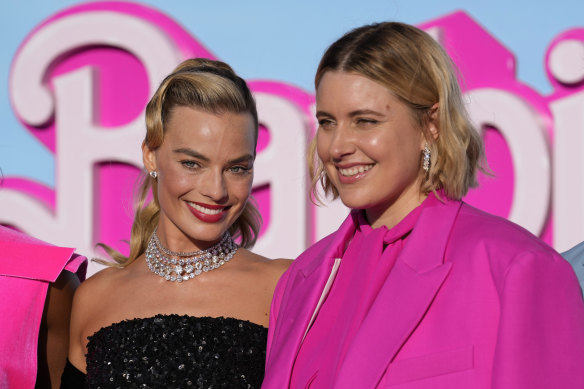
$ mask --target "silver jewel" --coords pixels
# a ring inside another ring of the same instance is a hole
[[[430,164],[431,152],[427,144],[424,146],[423,153],[423,168],[425,172],[428,172],[430,167]]]
[[[152,171],[148,174],[153,178],[156,179],[158,175],[157,171]]]
[[[146,259],[149,269],[154,273],[168,281],[180,283],[191,279],[203,273],[218,268],[231,260],[239,247],[233,240],[229,232],[226,232],[218,243],[204,250],[189,252],[177,252],[171,251],[162,246],[160,242],[155,229],[149,241],[145,254]]]

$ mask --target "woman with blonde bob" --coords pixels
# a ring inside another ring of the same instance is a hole
[[[339,197],[352,211],[338,230],[314,245],[297,258],[278,283],[271,309],[264,388],[370,388],[379,387],[448,389],[463,388],[533,389],[538,388],[584,388],[584,305],[574,272],[558,253],[524,229],[504,219],[483,212],[460,201],[470,187],[476,186],[476,172],[482,170],[483,150],[482,140],[467,116],[453,64],[441,46],[422,30],[403,23],[387,22],[355,28],[328,47],[316,72],[316,114],[319,125],[310,153],[315,196],[318,183],[334,198]]]
[[[146,108],[146,135],[142,146],[145,174],[131,235],[129,257],[124,256],[105,246],[116,262],[86,280],[78,289],[74,298],[70,337],[69,360],[63,375],[63,387],[160,387],[258,388],[263,378],[269,307],[276,282],[290,261],[266,259],[247,250],[255,242],[260,226],[259,213],[249,199],[252,186],[258,129],[258,121],[255,103],[246,83],[223,62],[191,58],[182,63],[163,80]],[[153,200],[146,201],[150,192]]]

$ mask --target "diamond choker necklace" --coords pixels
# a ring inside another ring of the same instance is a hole
[[[155,229],[151,237],[146,250],[145,255],[148,266],[151,271],[169,281],[183,282],[193,278],[203,272],[207,272],[220,267],[231,259],[239,247],[233,240],[229,232],[227,230],[218,243],[204,250],[189,252],[174,252],[167,249],[161,245]]]

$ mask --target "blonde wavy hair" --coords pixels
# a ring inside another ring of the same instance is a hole
[[[186,60],[180,64],[163,80],[146,107],[146,135],[143,143],[151,150],[157,149],[164,140],[165,128],[173,109],[178,106],[192,107],[214,113],[249,113],[253,117],[255,128],[255,140],[257,144],[258,130],[258,119],[255,101],[245,81],[236,74],[230,66],[222,62],[201,58]],[[149,239],[158,223],[160,212],[160,207],[157,194],[157,180],[151,177],[144,171],[142,175],[130,240],[130,255],[126,256],[104,244],[98,244],[113,258],[115,262],[96,259],[96,262],[111,266],[124,267],[130,264],[145,252]],[[240,245],[247,248],[253,246],[257,238],[261,224],[261,215],[250,198],[242,213],[229,229],[232,236],[240,239]],[[152,201],[146,201],[150,193],[152,193]]]
[[[477,170],[484,171],[484,148],[482,140],[470,121],[464,104],[454,65],[449,56],[437,42],[425,32],[413,26],[397,22],[386,22],[362,26],[348,32],[329,47],[320,61],[315,78],[315,85],[317,90],[323,75],[329,71],[339,71],[357,73],[387,87],[395,96],[409,107],[415,121],[423,132],[431,152],[431,163],[428,173],[420,169],[423,178],[420,191],[425,194],[439,190],[449,198],[460,199],[467,193],[468,189],[477,185],[476,176]],[[309,147],[308,160],[312,182],[312,199],[320,200],[316,185],[321,184],[325,194],[336,198],[340,195],[326,175],[323,164],[316,154],[316,136]],[[435,141],[427,129],[436,103],[439,135]]]

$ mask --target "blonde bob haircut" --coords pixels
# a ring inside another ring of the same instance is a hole
[[[217,114],[228,112],[235,113],[248,113],[252,116],[255,127],[255,140],[257,144],[258,130],[258,118],[254,99],[245,81],[236,75],[232,68],[223,62],[200,58],[186,60],[180,64],[163,80],[146,107],[146,135],[143,142],[149,149],[154,150],[161,146],[164,139],[166,126],[175,107],[190,107]],[[160,208],[157,193],[157,180],[143,172],[130,239],[130,253],[127,257],[108,246],[99,244],[117,263],[96,260],[100,263],[121,267],[127,266],[145,252],[149,240],[159,220]],[[240,245],[247,248],[253,246],[257,238],[261,223],[261,216],[250,198],[239,217],[229,229],[232,236],[240,239]],[[146,201],[150,193],[152,193],[152,201]]]
[[[471,187],[476,186],[477,169],[484,171],[482,167],[484,153],[482,139],[469,120],[464,104],[454,65],[450,58],[438,43],[425,32],[411,25],[395,22],[385,22],[362,26],[348,32],[329,47],[322,57],[315,76],[316,91],[324,74],[329,71],[340,71],[360,74],[384,86],[409,107],[415,121],[423,132],[431,152],[431,162],[428,174],[419,168],[423,178],[420,190],[423,194],[439,191],[451,199],[461,199]],[[312,181],[312,196],[319,201],[316,184],[321,183],[325,194],[337,199],[338,193],[326,175],[323,164],[316,154],[316,136],[310,145],[308,159]],[[438,119],[434,122],[440,133],[436,139],[428,132],[428,124],[432,116]]]

